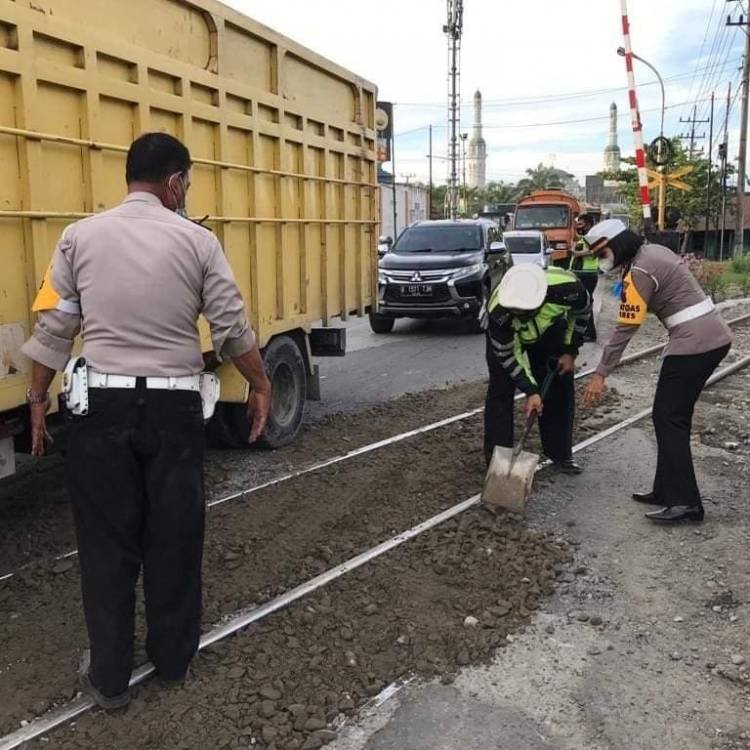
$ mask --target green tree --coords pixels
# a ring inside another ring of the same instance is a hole
[[[443,184],[437,185],[433,184],[431,199],[432,215],[430,218],[444,218],[445,214],[445,207],[447,191],[447,185]]]
[[[574,176],[568,173],[551,166],[544,165],[543,163],[539,163],[536,168],[526,170],[527,177],[520,180],[516,187],[523,195],[534,191],[555,188],[562,188],[564,179]]]
[[[492,181],[486,184],[484,190],[483,199],[485,204],[513,203],[523,194],[519,189],[518,185],[501,181]]]

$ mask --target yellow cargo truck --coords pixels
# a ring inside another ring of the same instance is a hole
[[[281,445],[295,436],[301,421],[305,398],[316,397],[318,389],[312,354],[342,355],[345,347],[344,330],[331,325],[332,319],[365,314],[376,289],[376,231],[378,207],[375,118],[376,87],[335,64],[214,0],[0,0],[0,476],[13,472],[13,441],[22,443],[27,421],[25,397],[31,367],[18,350],[35,323],[29,309],[60,233],[68,223],[116,205],[125,196],[124,169],[127,146],[143,131],[168,131],[186,142],[195,161],[188,206],[221,240],[244,295],[274,386],[272,413],[265,439],[269,446]],[[230,441],[242,439],[244,386],[230,366],[220,365],[223,406],[218,413],[219,432]],[[203,325],[206,359],[211,367],[210,339]]]

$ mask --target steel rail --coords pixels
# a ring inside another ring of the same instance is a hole
[[[253,623],[264,618],[408,541],[467,510],[480,504],[482,495],[476,494],[338,565],[258,607],[241,611],[222,623],[215,626],[201,637],[198,651],[202,650],[234,634]],[[86,697],[80,697],[43,716],[33,719],[30,723],[0,739],[0,750],[13,750],[76,718],[94,707],[94,703]],[[649,416],[653,410],[649,407],[573,446],[573,453],[580,452]],[[706,383],[707,387],[750,365],[750,355],[746,355],[736,362],[713,374]],[[153,665],[147,662],[133,672],[130,682],[131,687],[141,683],[155,672]],[[545,461],[538,467],[537,472],[549,465],[550,461]]]
[[[206,506],[210,508],[232,501],[240,499],[260,491],[299,477],[403,441],[413,437],[433,431],[449,425],[478,415],[484,411],[484,407],[480,407],[371,443],[313,464],[305,468],[285,474],[249,488],[209,501]],[[617,367],[625,365],[658,353],[664,348],[665,343],[660,343],[623,357]],[[730,326],[750,320],[750,312],[727,321]],[[72,550],[55,557],[52,561],[57,562],[77,555],[77,550]],[[589,368],[575,374],[575,379],[581,379],[592,375],[596,368]],[[15,576],[18,571],[13,571],[0,576],[0,583]],[[515,400],[523,399],[523,394],[519,393],[515,395]],[[18,570],[23,570],[34,562],[23,566]]]

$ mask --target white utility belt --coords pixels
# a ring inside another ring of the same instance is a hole
[[[662,321],[665,327],[669,329],[673,328],[678,325],[703,316],[713,311],[715,308],[713,301],[707,297],[702,301],[681,310],[669,316]]]
[[[73,415],[87,415],[89,402],[88,393],[89,388],[106,389],[136,389],[137,376],[102,373],[89,367],[84,357],[74,357],[68,363],[63,373],[63,390],[68,408]],[[145,384],[147,389],[175,391],[190,391],[200,393],[204,420],[211,419],[220,396],[220,381],[214,373],[205,372],[194,375],[169,377],[151,376],[145,377]]]
[[[200,382],[202,375],[190,375],[188,376],[166,377],[149,376],[145,378],[147,389],[179,390],[184,391],[200,391]],[[102,388],[135,389],[137,378],[133,376],[117,375],[102,373],[88,368],[88,388]]]

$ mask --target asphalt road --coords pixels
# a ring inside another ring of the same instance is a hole
[[[370,329],[368,320],[356,318],[347,322],[347,355],[342,358],[321,358],[316,361],[320,368],[322,401],[307,403],[308,419],[334,412],[350,411],[370,404],[382,402],[407,392],[419,391],[462,381],[474,381],[482,379],[486,373],[484,357],[485,336],[468,333],[459,321],[445,320],[427,321],[399,320],[391,334],[375,334]]]

